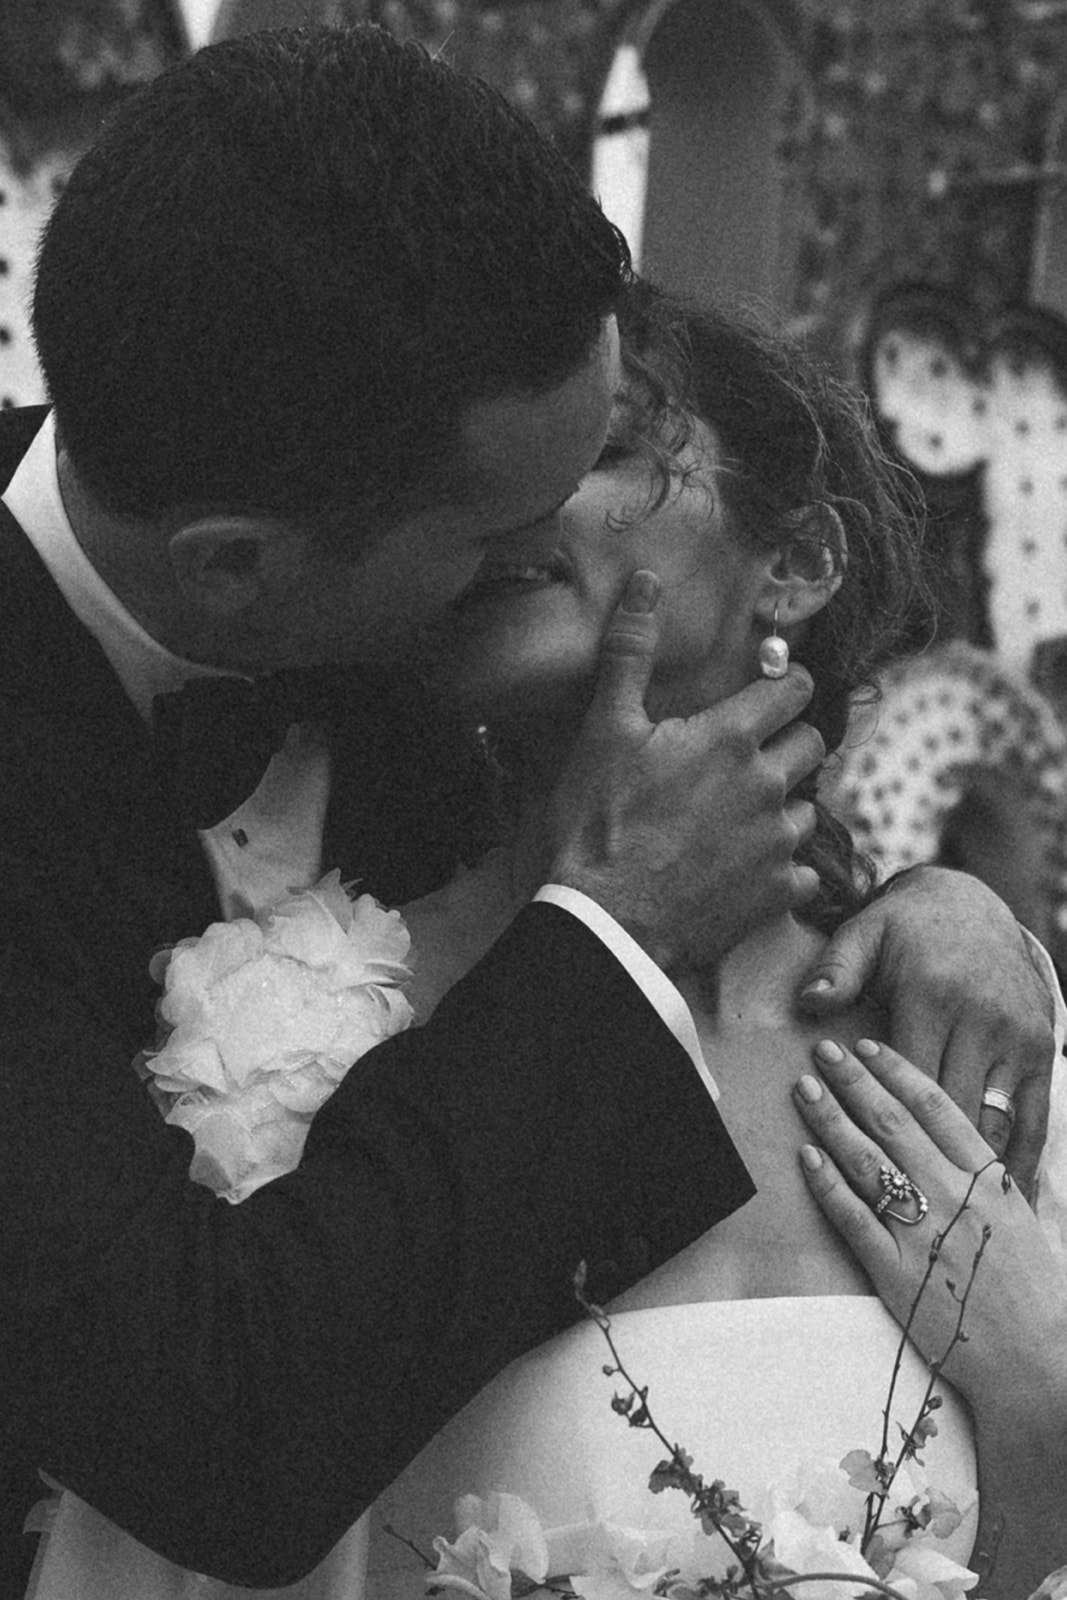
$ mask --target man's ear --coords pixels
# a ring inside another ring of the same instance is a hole
[[[841,517],[832,506],[818,503],[793,510],[783,519],[781,536],[769,564],[758,610],[760,621],[770,625],[777,606],[779,627],[783,629],[808,620],[826,605],[841,586],[847,565],[847,541]]]
[[[199,610],[218,616],[235,615],[292,581],[301,566],[306,549],[306,537],[284,523],[257,514],[215,513],[188,519],[168,539],[168,554],[182,596]]]

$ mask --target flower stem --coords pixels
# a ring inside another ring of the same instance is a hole
[[[581,1306],[598,1326],[607,1343],[615,1364],[615,1372],[629,1385],[632,1397],[640,1399],[643,1421],[630,1424],[652,1431],[666,1449],[679,1477],[679,1485],[693,1502],[694,1512],[698,1517],[709,1516],[717,1532],[741,1567],[755,1600],[760,1600],[754,1569],[753,1552],[748,1551],[733,1539],[722,1525],[717,1512],[708,1499],[708,1491],[701,1477],[690,1470],[677,1443],[670,1441],[657,1424],[648,1406],[647,1391],[641,1391],[626,1369],[612,1337],[610,1318],[603,1309],[589,1300],[585,1293],[584,1262],[575,1275],[575,1292]],[[749,1519],[749,1525],[758,1534],[760,1526]]]
[[[779,1592],[787,1593],[796,1585],[818,1581],[825,1582],[848,1582],[863,1585],[864,1592],[874,1592],[888,1596],[893,1600],[906,1600],[900,1591],[872,1576],[834,1572],[811,1573],[772,1580],[762,1584],[759,1592],[761,1597]]]
[[[989,1235],[984,1235],[974,1258],[969,1280],[960,1302],[960,1311],[949,1343],[938,1359],[929,1363],[930,1378],[914,1425],[907,1435],[880,1494],[871,1494],[868,1498],[861,1552],[865,1554],[874,1535],[878,1530],[890,1489],[907,1455],[910,1442],[924,1416],[944,1363],[960,1340],[964,1309]],[[962,1201],[942,1232],[936,1235],[930,1250],[927,1266],[904,1323],[897,1351],[883,1414],[883,1428],[878,1460],[884,1464],[888,1453],[892,1403],[910,1333],[922,1299],[928,1288],[945,1240],[968,1208],[973,1191],[980,1177],[994,1162],[995,1158],[973,1173]]]

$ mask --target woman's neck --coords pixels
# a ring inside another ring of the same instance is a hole
[[[758,924],[717,963],[692,968],[674,975],[683,993],[693,993],[709,1023],[774,1027],[796,1016],[795,999],[801,981],[825,941],[822,934],[800,922],[787,911]]]
[[[718,1109],[728,1134],[752,1178],[757,1193],[749,1202],[629,1291],[612,1309],[627,1309],[699,1301],[776,1297],[870,1294],[870,1286],[844,1244],[814,1204],[799,1165],[798,1152],[808,1133],[793,1103],[793,1087],[800,1074],[812,1071],[812,1049],[828,1025],[800,1015],[794,1000],[806,970],[821,948],[825,937],[786,914],[753,930],[717,966],[677,975],[675,981],[691,1010],[705,1062],[720,1091]],[[860,1005],[834,1018],[832,1034],[850,1044],[864,1033],[878,1037],[883,1028],[874,1012]]]

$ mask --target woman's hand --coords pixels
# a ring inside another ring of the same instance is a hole
[[[890,1040],[901,1053],[938,1080],[974,1122],[1026,1191],[1032,1184],[1045,1139],[1051,1069],[1054,1056],[1052,994],[1011,911],[993,891],[966,874],[925,865],[897,876],[883,894],[837,931],[824,950],[799,1000],[805,1010],[827,1018],[852,1003],[864,988],[888,1011]],[[981,1103],[985,1088],[1008,1095],[1012,1113]]]
[[[974,1403],[995,1404],[996,1390],[1016,1416],[1030,1389],[1038,1406],[1045,1403],[1049,1386],[1063,1385],[1059,1397],[1067,1418],[1067,1281],[1024,1198],[975,1127],[939,1086],[889,1047],[861,1040],[855,1055],[826,1040],[815,1049],[822,1080],[806,1075],[797,1086],[796,1102],[822,1152],[807,1146],[801,1160],[813,1195],[864,1266],[885,1304],[902,1324],[908,1320],[936,1243],[940,1254],[909,1327],[912,1340],[929,1360],[940,1360],[948,1349],[959,1311],[959,1297],[968,1294],[964,1326],[968,1338],[947,1354],[945,1373]],[[880,1217],[874,1209],[884,1195],[882,1168],[898,1168],[925,1199],[929,1210],[920,1218],[916,1199],[890,1200]]]
[[[935,1362],[968,1399],[975,1419],[982,1519],[972,1566],[979,1567],[985,1600],[1019,1600],[1067,1558],[1067,1277],[1049,1249],[1038,1221],[988,1144],[942,1089],[889,1047],[862,1040],[853,1054],[826,1040],[815,1049],[820,1078],[806,1075],[796,1086],[795,1101],[817,1143],[803,1147],[800,1160],[814,1198],[864,1266],[881,1298],[928,1361]]]

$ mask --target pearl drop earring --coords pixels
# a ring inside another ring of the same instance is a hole
[[[772,679],[782,678],[786,673],[789,663],[789,648],[786,640],[778,635],[778,605],[776,601],[772,623],[773,634],[762,639],[759,646],[758,656],[760,671],[763,676]]]

